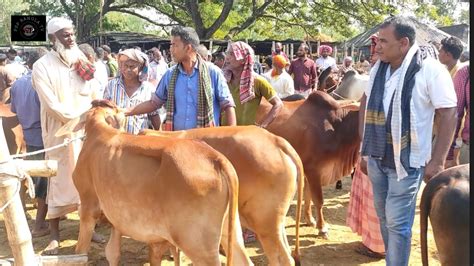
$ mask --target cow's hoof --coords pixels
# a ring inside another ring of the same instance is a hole
[[[342,181],[340,180],[338,181],[337,182],[335,188],[337,190],[341,190],[342,188]]]

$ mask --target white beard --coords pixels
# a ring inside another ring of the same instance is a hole
[[[65,48],[63,44],[61,42],[57,41],[56,41],[53,46],[53,47],[56,51],[68,65],[72,65],[79,61],[80,59],[85,60],[86,60],[85,56],[82,52],[75,43],[71,48]]]

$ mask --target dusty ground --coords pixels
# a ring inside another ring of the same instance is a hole
[[[378,260],[360,255],[353,250],[360,243],[361,238],[345,225],[346,214],[349,201],[351,179],[348,177],[343,179],[343,189],[336,191],[332,185],[324,189],[325,201],[324,214],[330,227],[329,240],[325,240],[317,237],[317,230],[303,225],[300,231],[301,235],[300,244],[302,265],[385,265],[384,260]],[[147,246],[131,239],[122,239],[121,265],[149,265],[147,257],[148,251]],[[60,254],[73,254],[78,234],[79,219],[76,212],[68,215],[69,219],[61,222],[61,245]],[[410,260],[410,265],[421,265],[421,257],[419,239],[419,210],[417,210],[413,229],[412,250]],[[104,252],[105,244],[97,244],[93,243],[89,256],[90,265],[107,265]],[[247,251],[255,265],[266,265],[267,261],[259,244],[255,243],[247,246]],[[0,222],[0,259],[7,257],[13,257],[8,243],[4,223]],[[294,202],[287,217],[287,232],[290,245],[294,246],[295,221],[294,220],[295,202]],[[431,228],[429,228],[429,253],[431,265],[439,265],[435,244],[433,238]],[[48,244],[48,236],[33,239],[35,252],[40,253]],[[102,226],[97,230],[108,237],[110,229],[106,226]],[[27,207],[29,215],[34,218],[36,212],[29,203]],[[163,265],[174,265],[171,259],[166,258]],[[189,265],[190,261],[183,255],[184,265]],[[29,220],[30,228],[34,221]],[[4,220],[0,213],[0,221]],[[421,195],[421,190],[418,196],[418,201]]]

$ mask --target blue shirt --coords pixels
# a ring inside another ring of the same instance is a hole
[[[198,74],[199,76],[198,64],[196,63],[190,76],[186,73],[180,64],[171,67],[166,72],[158,85],[155,93],[158,99],[160,105],[166,103],[168,92],[168,86],[173,72],[177,66],[179,72],[177,77],[175,89],[175,107],[173,121],[174,130],[183,130],[195,128],[197,124],[198,96]],[[209,63],[205,63],[208,67],[211,82],[215,125],[219,126],[220,115],[221,111],[229,106],[236,107],[226,81],[222,72],[218,67]]]
[[[20,125],[22,126],[24,137],[26,144],[30,146],[43,147],[40,117],[40,104],[38,96],[32,86],[31,75],[31,71],[14,82],[11,88],[11,111],[17,115]]]

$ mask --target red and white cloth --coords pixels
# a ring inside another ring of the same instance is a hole
[[[381,234],[379,220],[374,207],[372,185],[368,176],[363,173],[360,169],[360,164],[358,164],[355,170],[351,187],[350,199],[346,221],[346,223],[352,230],[355,233],[362,236],[362,243],[371,250],[375,252],[381,253],[385,252],[383,239]]]
[[[253,49],[246,43],[241,41],[237,41],[230,44],[231,49],[233,54],[237,60],[244,60],[243,69],[240,78],[240,99],[241,105],[255,98],[255,94],[253,86],[254,82],[253,70],[254,58],[253,60],[254,53]],[[232,71],[228,67],[224,66],[224,75],[228,83],[232,78]]]

